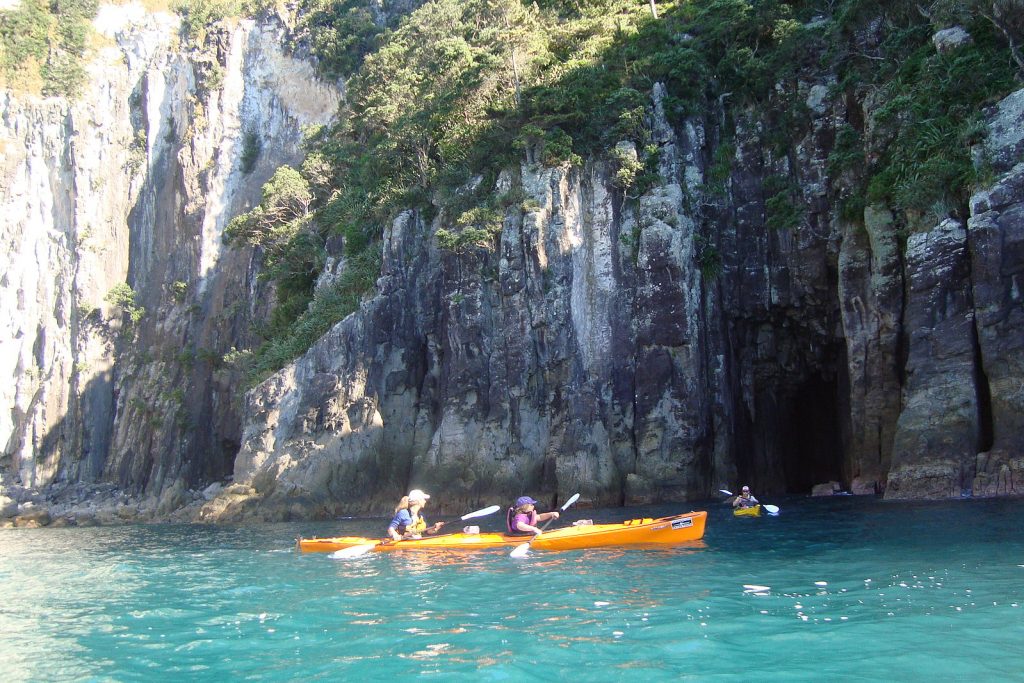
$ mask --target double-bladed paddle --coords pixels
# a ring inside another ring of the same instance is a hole
[[[537,533],[529,541],[518,546],[511,551],[510,557],[515,558],[520,558],[524,557],[528,554],[531,542],[537,538]],[[580,494],[577,493],[572,496],[561,506],[560,511],[563,512],[580,498]],[[552,517],[547,520],[541,528],[541,532],[555,519]]]
[[[361,556],[369,552],[382,543],[382,541],[356,545],[341,549],[330,554],[329,557],[333,559],[349,559]],[[492,514],[501,508],[497,505],[492,506],[463,515],[460,519],[464,521],[470,519],[485,516]]]
[[[777,506],[769,504],[759,503],[769,514],[774,515],[778,515],[780,508]],[[730,496],[730,497],[736,495],[731,492],[724,489],[718,490],[725,495]]]

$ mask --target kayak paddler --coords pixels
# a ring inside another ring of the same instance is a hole
[[[508,533],[512,535],[539,535],[543,532],[537,525],[542,522],[559,518],[560,513],[556,511],[541,513],[537,513],[535,509],[537,501],[528,496],[522,496],[516,500],[514,505],[507,510],[507,523]]]
[[[420,513],[430,496],[419,489],[413,489],[408,495],[403,497],[395,509],[395,514],[387,530],[389,537],[393,540],[413,539],[421,538],[423,534],[435,534],[445,523],[439,522],[429,526]]]
[[[741,509],[753,507],[759,504],[758,500],[753,496],[751,494],[749,486],[744,485],[741,490],[741,494],[737,496],[733,502],[733,507]]]

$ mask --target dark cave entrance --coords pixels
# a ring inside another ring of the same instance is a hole
[[[839,406],[840,389],[837,380],[820,377],[810,377],[800,384],[784,404],[779,406],[777,440],[774,450],[778,458],[785,492],[793,494],[809,494],[814,485],[834,481],[846,486],[843,476],[843,442]]]

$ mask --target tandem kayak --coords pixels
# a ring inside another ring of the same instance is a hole
[[[761,505],[757,505],[743,508],[734,508],[733,513],[735,517],[759,517],[761,514]]]
[[[553,551],[630,546],[674,545],[698,540],[703,537],[707,512],[695,511],[683,514],[659,518],[632,519],[621,523],[576,525],[548,531],[537,537],[494,533],[460,533],[429,536],[419,539],[395,541],[350,536],[346,537],[297,539],[296,546],[300,552],[331,552],[354,546],[375,544],[372,551],[418,550],[478,550],[504,548],[529,542],[532,549]]]

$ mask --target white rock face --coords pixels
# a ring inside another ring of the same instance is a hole
[[[1008,170],[1024,159],[1024,88],[1006,97],[997,104],[995,115],[989,124],[989,135],[986,140],[985,146],[993,164],[999,170]]]
[[[23,482],[32,486],[54,477],[62,453],[76,439],[64,428],[72,398],[72,376],[82,383],[110,371],[110,348],[88,333],[78,335],[92,311],[104,312],[104,296],[116,283],[125,281],[128,265],[128,214],[139,187],[136,164],[129,159],[134,136],[127,111],[132,73],[124,68],[121,52],[105,48],[89,66],[90,82],[84,96],[72,105],[61,99],[16,98],[8,92],[0,95],[1,182],[0,187],[0,231],[4,244],[0,257],[5,276],[0,287],[0,356],[0,376],[8,378],[0,389],[0,400],[14,409],[0,414],[0,438]],[[153,50],[154,33],[134,47]],[[36,457],[46,451],[42,463]]]
[[[123,314],[104,300],[114,286],[128,281],[147,309],[149,353],[158,357],[165,342],[177,354],[190,339],[207,335],[196,327],[211,324],[176,309],[167,292],[174,281],[188,283],[196,307],[213,281],[247,278],[248,255],[224,265],[221,235],[228,221],[259,197],[259,187],[280,163],[299,163],[302,126],[330,121],[343,94],[335,86],[317,81],[311,66],[283,54],[283,27],[273,21],[258,25],[249,20],[211,28],[218,43],[206,52],[180,44],[177,15],[149,12],[139,3],[100,6],[93,24],[103,46],[90,53],[84,94],[75,102],[0,92],[0,367],[0,445],[10,465],[10,482],[37,488],[58,478],[89,481],[139,472],[134,485],[183,488],[173,481],[183,466],[146,452],[167,452],[166,441],[188,442],[188,435],[172,435],[174,422],[145,424],[130,417],[125,407],[135,398],[152,408],[157,402],[153,388],[135,384],[171,373],[159,366],[136,375],[115,354]],[[251,133],[261,141],[258,163],[246,174],[241,163],[244,137]],[[215,59],[220,82],[205,82],[197,67]],[[211,400],[229,406],[230,395]]]
[[[962,46],[970,44],[973,40],[970,34],[962,27],[957,26],[939,31],[933,35],[932,41],[936,49],[939,53],[946,53]]]
[[[246,175],[240,164],[246,135],[253,135],[259,140],[261,154],[272,159],[296,159],[303,126],[329,121],[337,110],[341,95],[337,88],[317,80],[311,63],[295,60],[280,51],[281,33],[273,28],[256,26],[253,21],[242,21],[232,34],[223,88],[211,101],[207,114],[211,123],[210,130],[203,137],[201,153],[212,165],[205,197],[207,209],[203,223],[201,275],[205,279],[215,267],[223,247],[221,240],[224,228],[233,214],[224,208],[232,206],[239,189],[247,186]]]

